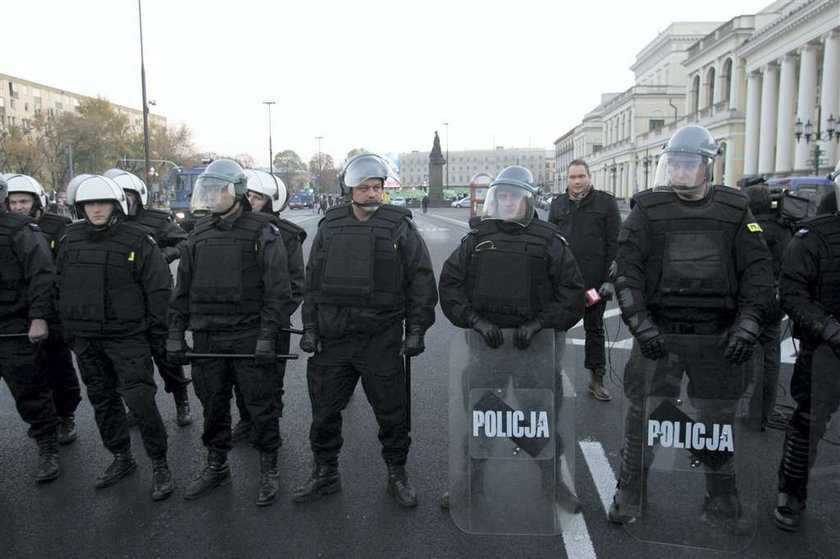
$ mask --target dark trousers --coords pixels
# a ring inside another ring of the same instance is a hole
[[[81,389],[78,377],[74,366],[69,341],[59,322],[49,322],[49,337],[37,345],[36,354],[36,367],[43,372],[52,391],[54,406],[59,417],[67,417],[75,412],[81,400]]]
[[[597,303],[585,308],[583,318],[585,334],[585,350],[584,367],[589,370],[600,369],[604,369],[606,365],[605,350],[605,334],[603,318],[606,305],[606,301],[602,300]]]
[[[6,382],[13,397],[20,417],[29,425],[33,437],[38,440],[54,435],[58,421],[52,399],[52,395],[44,372],[35,366],[35,347],[25,338],[15,338],[13,339],[0,339],[0,375]]]
[[[756,427],[765,425],[775,404],[777,396],[781,353],[781,320],[766,324],[758,336],[758,344],[761,349],[754,358],[753,390],[749,405],[749,420],[751,425]]]
[[[192,381],[185,377],[183,366],[170,364],[167,359],[165,346],[166,340],[166,334],[162,336],[150,336],[149,340],[153,359],[159,374],[164,382],[164,388],[166,393],[172,393],[184,388]]]
[[[276,401],[278,416],[282,418],[283,408],[284,382],[286,367],[286,360],[278,360],[275,364],[275,368],[276,374],[274,378],[276,385]],[[246,405],[240,388],[238,384],[234,384],[234,392],[236,405],[239,412],[240,420],[244,422],[251,422],[251,417]],[[276,342],[276,352],[289,354],[290,349],[290,334],[286,332],[282,332],[278,334]]]
[[[239,359],[209,358],[194,360],[192,365],[194,389],[203,406],[204,424],[203,443],[208,449],[226,453],[232,449],[230,402],[234,385],[238,385],[242,393],[252,424],[249,441],[260,452],[275,451],[281,444],[277,416],[275,369],[273,365],[259,366],[250,358]],[[225,333],[215,332],[194,332],[194,345],[196,353],[221,353],[254,354],[258,331]]]
[[[123,400],[137,420],[146,453],[153,459],[165,458],[167,451],[167,433],[155,402],[156,386],[154,379],[151,353],[146,334],[142,333],[118,338],[86,338],[77,336],[74,340],[74,347],[82,378],[87,388],[88,396],[95,413],[95,418],[105,447],[113,453],[128,451],[131,445],[127,418]]]
[[[337,338],[322,338],[322,350],[308,360],[307,378],[313,418],[310,430],[310,442],[316,461],[320,463],[335,463],[343,443],[342,432],[342,414],[360,378],[379,425],[378,437],[382,446],[382,456],[386,461],[405,464],[411,440],[406,426],[406,391],[404,366],[401,351],[403,324],[396,324],[383,332],[372,335],[360,334]]]

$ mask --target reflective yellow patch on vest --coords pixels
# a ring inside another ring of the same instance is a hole
[[[747,227],[749,231],[754,233],[757,232],[764,232],[758,223],[749,223],[748,222]]]
[[[131,251],[129,255],[128,260],[129,262],[133,262],[135,259],[135,252],[133,251]]]

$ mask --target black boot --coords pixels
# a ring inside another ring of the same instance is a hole
[[[173,396],[176,406],[176,420],[178,426],[186,426],[191,424],[195,421],[190,408],[187,386],[183,386],[173,392]]]
[[[229,484],[231,481],[231,475],[227,460],[226,453],[211,450],[208,454],[207,464],[198,477],[191,482],[186,489],[184,496],[185,499],[194,499],[203,495],[212,489],[220,486]]]
[[[130,449],[123,452],[118,452],[114,453],[114,459],[103,474],[98,477],[95,484],[95,488],[106,488],[116,483],[133,472],[137,469],[137,463],[133,457]]]
[[[774,511],[774,517],[776,526],[783,530],[794,532],[798,531],[800,527],[805,507],[805,500],[796,495],[780,492],[778,496],[777,505]]]
[[[59,423],[57,431],[57,440],[58,444],[65,445],[74,442],[77,438],[77,426],[76,428],[74,413],[69,414],[59,418]]]
[[[247,440],[252,428],[252,422],[241,419],[237,424],[232,431],[231,438],[233,442],[238,442],[243,440]]]
[[[279,492],[279,473],[277,465],[278,456],[276,451],[260,452],[260,488],[256,503],[259,506],[265,506],[271,504],[277,499]]]
[[[641,516],[645,498],[642,491],[641,484],[641,480],[634,480],[628,482],[620,481],[612,503],[608,513],[608,521],[621,524],[634,524]]]
[[[292,501],[297,502],[308,502],[316,500],[325,495],[335,493],[341,490],[341,481],[337,463],[316,463],[310,479],[303,485],[294,490],[293,494]]]
[[[400,464],[390,461],[387,462],[388,476],[388,482],[387,491],[395,500],[401,506],[407,508],[417,507],[417,499],[415,491],[408,480],[407,474],[404,464]]]
[[[164,500],[170,496],[174,490],[174,486],[171,473],[168,467],[166,457],[153,460],[152,464],[153,468],[153,481],[151,494],[151,498],[156,501]]]
[[[736,534],[740,535],[748,533],[750,528],[750,523],[741,505],[736,486],[734,475],[707,474],[706,493],[704,499],[704,509],[710,520],[720,523],[729,528]]]
[[[37,442],[39,449],[39,462],[35,477],[38,484],[55,480],[59,474],[58,454],[57,443],[55,433],[49,436],[38,440]]]

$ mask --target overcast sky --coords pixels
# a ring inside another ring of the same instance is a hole
[[[738,15],[755,13],[770,4],[770,0],[514,1],[429,0],[416,2],[355,0],[351,2],[286,1],[144,0],[142,4],[148,97],[158,103],[152,110],[174,123],[184,122],[192,129],[197,149],[231,155],[248,152],[261,165],[268,164],[268,112],[262,101],[277,101],[271,110],[274,152],[291,147],[306,160],[318,150],[317,136],[322,136],[321,149],[339,161],[354,147],[391,153],[429,149],[436,129],[446,150],[445,122],[449,122],[449,149],[454,150],[504,147],[552,147],[552,141],[580,122],[582,116],[597,105],[602,92],[625,90],[633,84],[632,65],[638,52],[672,21],[726,21]],[[40,2],[10,2],[3,6],[0,72],[86,95],[105,97],[115,103],[142,108],[137,0],[48,0]]]

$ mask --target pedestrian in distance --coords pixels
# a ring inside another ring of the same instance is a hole
[[[108,488],[137,470],[137,463],[133,456],[124,402],[137,419],[145,450],[152,462],[153,474],[151,496],[153,500],[164,500],[173,493],[174,485],[167,461],[167,434],[155,401],[156,390],[149,337],[165,332],[167,307],[172,281],[166,261],[146,228],[124,221],[128,208],[125,193],[119,185],[107,177],[88,175],[77,183],[68,200],[83,219],[68,226],[57,255],[57,279],[61,322],[73,337],[73,348],[104,445],[113,455],[113,461],[95,482],[98,489]]]
[[[598,297],[594,297],[588,302],[583,315],[585,335],[585,350],[584,367],[590,371],[589,392],[596,400],[608,401],[613,398],[604,385],[606,366],[604,316],[607,301],[613,299],[614,289],[610,276],[610,268],[615,258],[618,247],[617,242],[621,221],[617,203],[611,194],[598,190],[592,185],[589,167],[585,160],[577,159],[567,165],[567,191],[554,199],[550,205],[548,221],[556,225],[562,234],[568,241],[582,274],[588,292],[597,291]]]
[[[192,359],[192,375],[196,393],[203,406],[204,426],[202,441],[207,450],[206,466],[188,486],[183,497],[194,499],[232,481],[227,456],[232,447],[230,400],[234,384],[239,386],[252,423],[249,440],[259,453],[260,473],[256,504],[264,507],[276,501],[279,495],[278,450],[281,444],[278,421],[276,369],[277,339],[281,329],[289,327],[288,311],[292,303],[286,251],[275,217],[266,213],[253,211],[246,195],[247,177],[239,164],[226,158],[211,163],[197,179],[191,202],[191,214],[200,218],[181,252],[176,285],[172,295],[167,349],[171,362],[187,363],[186,329],[192,331],[196,354],[208,356]]]
[[[408,425],[409,406],[404,361],[425,351],[424,333],[434,323],[437,290],[429,253],[406,208],[382,204],[384,183],[388,176],[388,165],[382,157],[372,154],[362,154],[348,160],[339,176],[341,190],[351,203],[332,208],[320,222],[306,268],[306,293],[303,306],[303,335],[300,342],[301,350],[313,354],[307,362],[307,379],[312,410],[310,441],[314,462],[311,478],[294,491],[293,502],[309,502],[342,489],[337,460],[344,441],[341,435],[342,413],[360,378],[379,425],[379,438],[387,471],[387,492],[403,507],[416,507],[417,498],[405,468],[411,441]]]

